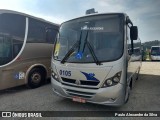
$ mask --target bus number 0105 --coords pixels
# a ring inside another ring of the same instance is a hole
[[[60,70],[59,73],[60,75],[67,76],[71,76],[71,71],[64,70]]]

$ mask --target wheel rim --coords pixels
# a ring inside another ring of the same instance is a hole
[[[33,73],[31,77],[32,81],[32,83],[36,84],[40,83],[41,79],[41,77],[40,73]]]

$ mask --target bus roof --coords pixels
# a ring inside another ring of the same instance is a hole
[[[81,18],[88,17],[88,16],[92,16],[105,15],[118,15],[116,14],[127,16],[129,16],[125,13],[92,13],[94,14],[89,14],[82,16],[71,19],[64,22],[62,24],[66,22],[67,22]]]
[[[5,13],[19,14],[20,15],[32,18],[45,22],[52,24],[56,26],[59,26],[59,24],[53,23],[44,19],[38,17],[34,17],[34,16],[23,13],[11,10],[1,9],[0,10],[0,14]]]
[[[160,46],[151,46],[151,48],[154,47],[160,47]]]

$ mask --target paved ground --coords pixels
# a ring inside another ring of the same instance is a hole
[[[48,84],[36,89],[29,89],[24,86],[16,88],[9,90],[2,91],[0,94],[0,111],[52,111],[102,111],[109,111],[107,110],[122,111],[160,111],[160,62],[143,62],[140,74],[140,78],[139,79],[136,83],[131,94],[130,99],[128,103],[121,107],[114,107],[106,106],[91,104],[90,103],[84,104],[73,102],[71,100],[62,98],[55,95],[53,93],[51,89],[51,85],[49,84]]]

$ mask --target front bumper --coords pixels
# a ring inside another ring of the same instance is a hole
[[[65,85],[59,82],[58,82],[52,78],[51,77],[51,82],[53,91],[60,96],[71,99],[76,96],[80,97],[84,99],[88,102],[93,103],[106,105],[117,106],[123,105],[125,100],[125,89],[124,85],[120,84],[106,88],[93,89],[87,88],[82,88],[71,86]]]
[[[151,60],[160,60],[160,56],[152,56],[151,54]]]

